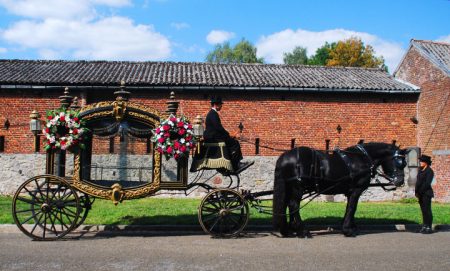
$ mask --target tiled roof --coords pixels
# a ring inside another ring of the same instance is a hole
[[[449,76],[450,76],[450,43],[419,40],[415,40],[411,40],[411,45],[418,49],[421,54],[428,59]]]
[[[97,61],[49,61],[27,60],[0,60],[0,86],[15,85],[62,86],[117,86],[122,79],[128,86],[155,87],[165,86],[247,88],[306,90],[310,89],[328,91],[408,92],[419,92],[417,88],[397,80],[387,73],[379,69],[310,66],[292,65],[257,64],[219,64],[197,63],[157,62]]]

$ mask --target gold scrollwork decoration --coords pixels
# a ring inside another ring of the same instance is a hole
[[[115,101],[112,103],[113,107],[113,114],[116,119],[116,121],[120,122],[123,119],[127,109],[127,102],[123,101]]]
[[[97,118],[101,118],[110,116],[112,115],[111,112],[107,111],[101,111],[103,112],[98,112],[90,114],[87,115],[83,117],[83,119],[88,121],[89,120]]]
[[[74,173],[72,186],[80,191],[95,197],[106,199],[112,199],[114,204],[116,204],[124,200],[140,198],[156,193],[160,189],[161,177],[161,156],[159,152],[153,152],[153,158],[154,162],[153,171],[152,182],[148,184],[139,187],[123,189],[119,184],[115,184],[111,187],[105,187],[96,185],[81,179],[80,169],[81,167],[81,157],[79,153],[75,155],[74,162]]]
[[[123,190],[121,185],[117,183],[116,183],[111,186],[112,190],[111,195],[111,200],[112,200],[114,205],[116,205],[120,202],[122,202],[125,193]]]
[[[142,120],[148,123],[148,124],[152,124],[156,126],[159,125],[159,120],[157,120],[146,115],[134,112],[128,112],[127,114],[130,116],[134,117],[140,120]]]
[[[156,109],[155,108],[147,107],[143,105],[131,102],[128,102],[128,107],[131,108],[139,109],[139,110],[152,114],[156,116],[161,116],[161,112],[160,112]]]
[[[93,103],[95,104],[90,104],[85,106],[80,109],[80,113],[83,112],[91,110],[95,108],[98,108],[110,106],[112,105],[112,102],[110,101],[102,101],[104,102]]]

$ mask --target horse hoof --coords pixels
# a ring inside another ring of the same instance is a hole
[[[288,238],[293,236],[293,234],[289,232],[286,232],[282,231],[281,233],[280,231],[281,237],[282,238]]]
[[[347,237],[356,237],[356,233],[354,232],[344,232],[344,236]]]
[[[312,236],[310,232],[306,230],[305,231],[298,233],[297,232],[297,237],[300,238],[306,239],[311,238],[312,238]]]

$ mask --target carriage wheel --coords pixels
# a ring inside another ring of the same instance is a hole
[[[239,235],[247,224],[249,217],[249,210],[248,205],[240,193],[230,189],[218,189],[210,192],[204,197],[199,207],[198,218],[199,216],[199,222],[204,231],[214,236],[231,237]]]
[[[74,189],[63,179],[59,177],[51,175],[42,175],[31,178],[22,184],[16,192],[13,199],[12,213],[15,223],[21,231],[30,237],[37,240],[55,240],[62,237],[71,231],[77,224],[81,209],[78,195]]]
[[[77,228],[82,225],[87,217],[88,214],[92,207],[93,202],[94,204],[95,198],[87,196],[89,195],[82,193],[79,195],[80,207],[81,207],[80,212],[80,220],[79,218],[75,227],[76,228]]]

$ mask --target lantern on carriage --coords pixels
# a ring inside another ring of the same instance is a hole
[[[33,133],[34,137],[34,151],[37,152],[39,151],[39,132],[40,132],[42,128],[42,124],[40,118],[40,114],[35,110],[34,109],[30,115],[30,131]]]

